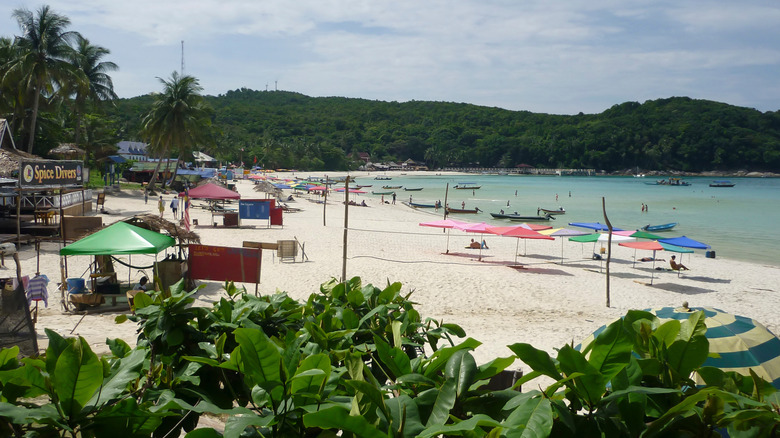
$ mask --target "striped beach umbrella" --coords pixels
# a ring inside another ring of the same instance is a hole
[[[656,315],[662,322],[670,319],[687,320],[692,311],[703,310],[705,314],[706,336],[709,342],[710,357],[707,358],[703,365],[719,368],[724,371],[733,371],[748,377],[750,368],[759,376],[772,384],[775,388],[780,389],[780,339],[759,322],[753,319],[728,313],[716,308],[706,307],[691,308],[685,307],[664,307],[656,309],[646,309]],[[603,326],[581,344],[586,346],[607,327]],[[696,376],[697,383],[703,383],[700,378]],[[716,353],[718,357],[711,357]]]

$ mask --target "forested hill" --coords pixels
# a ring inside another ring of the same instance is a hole
[[[400,103],[336,97],[314,98],[291,92],[268,92],[240,89],[216,97],[207,95],[207,100],[214,110],[215,146],[207,149],[221,159],[253,162],[255,156],[264,166],[306,169],[342,169],[353,165],[356,152],[369,152],[372,161],[402,161],[408,158],[424,162],[431,168],[447,166],[511,167],[526,163],[537,167],[592,168],[610,171],[625,169],[695,171],[730,170],[780,171],[780,111],[763,113],[756,110],[709,101],[682,97],[618,104],[600,114],[553,115],[453,103],[415,101]],[[151,96],[119,100],[111,113],[128,137],[137,136],[141,114],[149,109]]]

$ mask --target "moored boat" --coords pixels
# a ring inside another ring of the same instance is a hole
[[[479,189],[482,187],[473,183],[460,183],[452,187],[459,190],[474,190]]]
[[[565,209],[563,207],[559,207],[559,208],[554,210],[550,209],[539,208],[537,212],[538,215],[540,211],[546,214],[555,215],[561,215],[566,213]]]
[[[417,187],[415,188],[405,188],[402,190],[407,191],[421,191],[424,189],[421,187]]]
[[[541,216],[519,216],[511,218],[512,221],[522,221],[526,222],[539,221],[544,221],[555,220],[557,219],[553,216],[548,214],[547,215]]]
[[[434,204],[427,204],[410,202],[406,202],[410,207],[419,208],[436,208],[436,205]]]
[[[723,188],[734,187],[735,183],[730,182],[732,181],[724,180],[716,180],[709,184],[709,187],[716,187]]]
[[[672,178],[657,180],[653,182],[644,182],[644,184],[649,185],[654,185],[675,186],[690,186],[692,183],[685,181],[680,178],[670,177]]]
[[[651,232],[668,231],[674,228],[674,227],[679,224],[675,222],[676,223],[671,223],[656,225],[651,225],[649,224],[641,228],[641,230]]]
[[[479,208],[475,207],[475,209],[459,209],[449,208],[448,206],[447,211],[448,213],[457,214],[475,214],[481,211]]]
[[[386,189],[384,190],[391,189],[401,189],[402,186],[398,185],[400,186],[382,186],[382,189]]]
[[[378,180],[392,180],[392,177],[382,176],[377,176],[373,179]]]
[[[391,195],[395,192],[393,191],[372,191],[371,194],[376,195]]]
[[[358,189],[365,188],[369,188],[373,186],[371,185],[358,185],[356,186]]]

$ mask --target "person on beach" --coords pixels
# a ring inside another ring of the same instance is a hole
[[[468,247],[468,248],[475,249],[480,249],[481,246],[479,242],[476,242],[472,237],[471,242]]]
[[[160,196],[159,198],[158,205],[158,209],[160,213],[160,218],[163,218],[163,216],[165,208],[164,203],[163,196]]]
[[[174,197],[171,202],[170,206],[173,214],[174,219],[178,218],[177,217],[177,214],[179,203],[178,197]]]
[[[483,239],[481,242],[481,249],[489,249],[487,245],[485,240]]]
[[[148,289],[148,278],[144,275],[139,281],[133,288],[133,290],[140,290],[147,291]]]
[[[148,190],[145,189],[144,192],[144,204],[147,204],[148,202]]]
[[[392,204],[394,205],[396,202],[396,196],[395,192],[393,192],[392,197]]]
[[[413,203],[413,199],[412,195],[410,195],[409,202],[411,204]]]
[[[465,201],[462,201],[462,209],[465,209]]]
[[[677,263],[675,259],[677,257],[674,255],[672,255],[670,261],[671,269],[676,271],[685,270],[690,270],[686,266],[681,263]]]

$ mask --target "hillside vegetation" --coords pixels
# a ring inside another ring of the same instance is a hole
[[[374,162],[411,159],[423,162],[431,168],[454,166],[511,167],[526,163],[535,167],[588,168],[610,171],[625,169],[697,171],[720,170],[780,171],[780,111],[762,113],[756,110],[716,102],[680,97],[618,104],[600,114],[550,115],[455,103],[414,101],[401,103],[337,97],[315,98],[292,92],[267,92],[242,89],[205,98],[213,109],[214,143],[204,149],[222,160],[252,162],[272,168],[333,169],[355,168],[357,152],[368,152]],[[139,137],[141,115],[150,107],[152,96],[118,100],[109,113],[125,139],[143,140]]]

